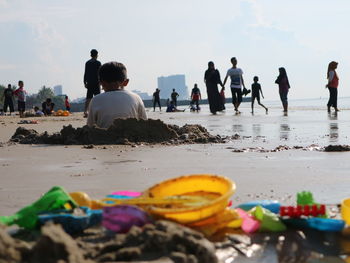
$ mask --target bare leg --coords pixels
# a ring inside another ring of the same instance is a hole
[[[251,113],[254,113],[254,98],[251,103]]]
[[[85,101],[84,113],[84,117],[87,117],[89,104],[90,104],[91,100],[90,98],[87,98]]]
[[[286,102],[284,103],[283,104],[284,112],[288,112],[288,103]]]

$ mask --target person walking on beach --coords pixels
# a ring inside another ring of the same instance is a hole
[[[242,101],[242,87],[246,90],[243,78],[243,73],[242,69],[238,68],[237,67],[237,60],[234,56],[231,59],[232,66],[227,72],[223,85],[225,86],[226,82],[229,76],[231,79],[231,84],[230,84],[232,96],[232,102],[234,106],[234,111],[235,109],[236,113],[240,113],[238,109]],[[245,95],[250,92],[246,91]]]
[[[337,113],[339,110],[337,107],[337,103],[338,89],[339,79],[337,74],[336,71],[338,63],[334,61],[333,61],[329,63],[327,73],[328,84],[326,86],[329,90],[329,95],[330,93],[328,104],[327,102],[327,106],[328,112],[331,112],[331,107],[335,107],[334,108]]]
[[[99,71],[99,75],[102,87],[105,92],[94,97],[89,106],[89,113],[87,121],[87,125],[91,127],[95,125],[101,128],[109,128],[113,123],[114,119],[121,119],[134,118],[148,120],[143,102],[139,95],[125,89],[129,81],[127,77],[127,69],[122,63],[114,62],[109,62],[102,65]]]
[[[155,112],[155,109],[157,103],[161,112],[160,96],[160,89],[157,88],[155,92],[153,94],[153,107]]]
[[[17,96],[18,100],[18,109],[20,117],[23,118],[24,116],[25,110],[26,94],[27,94],[25,90],[24,89],[24,82],[20,80],[18,83],[19,88],[14,92],[14,95]]]
[[[90,52],[91,57],[92,58],[85,63],[84,81],[84,85],[87,90],[85,105],[84,112],[84,117],[87,117],[88,113],[88,109],[91,99],[95,96],[99,94],[100,94],[100,87],[98,75],[99,68],[101,67],[101,62],[97,60],[98,55],[98,51],[96,49],[92,49]]]
[[[263,107],[266,111],[267,114],[268,112],[268,108],[263,105],[260,101],[260,92],[263,99],[264,98],[263,93],[261,87],[262,86],[258,83],[259,79],[256,75],[253,79],[254,82],[251,87],[252,91],[251,106],[252,112],[250,113],[254,113],[254,103],[255,99],[256,99],[259,105]]]
[[[197,111],[197,113],[200,109],[199,104],[199,100],[201,100],[201,96],[200,89],[199,89],[197,84],[194,84],[194,87],[191,92],[191,101],[190,105],[191,107],[191,111],[193,108],[193,111]],[[193,106],[196,105],[196,107]]]
[[[286,114],[288,111],[288,94],[290,87],[289,81],[288,78],[286,71],[284,67],[280,67],[279,70],[279,75],[276,80],[275,83],[279,85],[279,92],[280,98],[283,106],[283,110]]]
[[[175,106],[176,108],[177,106],[177,99],[179,96],[179,95],[175,90],[174,88],[173,91],[171,94],[171,98]]]
[[[5,115],[7,111],[7,110],[8,106],[10,111],[10,115],[14,112],[14,108],[13,99],[14,93],[11,84],[8,84],[8,86],[4,91],[4,103],[3,110]]]
[[[225,109],[224,108],[221,97],[219,93],[218,86],[217,87],[218,83],[224,90],[224,85],[223,85],[221,80],[219,71],[216,69],[214,64],[211,60],[209,63],[208,61],[208,68],[205,72],[204,79],[205,84],[206,84],[208,99],[209,104],[210,112],[215,115],[217,111],[221,111]]]

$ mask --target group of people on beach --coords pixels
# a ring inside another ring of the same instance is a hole
[[[19,114],[21,118],[25,117],[26,106],[27,92],[24,88],[24,83],[21,79],[18,83],[18,88],[14,89],[10,83],[4,91],[3,96],[4,99],[2,112],[5,116],[7,113],[8,108],[9,110],[9,115],[15,112],[13,97],[17,97],[17,107]],[[38,106],[33,107],[35,117],[36,116],[47,116],[51,115],[54,111],[55,104],[53,103],[51,98],[47,98],[41,105],[42,109],[40,110]],[[65,96],[65,104],[66,110],[70,111],[70,105],[69,101],[68,96]]]
[[[142,100],[138,94],[124,89],[128,84],[127,71],[126,67],[121,63],[117,62],[109,62],[102,65],[97,59],[98,55],[98,51],[94,49],[90,51],[91,59],[85,63],[84,85],[87,89],[84,116],[87,117],[87,125],[92,126],[97,125],[98,127],[107,128],[112,124],[115,118],[128,118],[147,119],[145,108]],[[229,77],[231,82],[230,86],[232,97],[232,101],[236,114],[240,113],[239,109],[243,95],[252,94],[251,106],[253,114],[255,99],[268,113],[268,108],[260,102],[260,94],[264,98],[258,76],[254,76],[250,91],[245,86],[243,75],[243,70],[237,67],[237,59],[232,56],[231,61],[232,67],[228,69],[224,81],[221,81],[219,70],[215,68],[214,62],[210,61],[204,75],[204,81],[206,85],[210,111],[213,115],[225,109],[224,93],[225,89],[225,85]],[[23,81],[18,81],[19,88],[13,91],[10,84],[4,92],[4,113],[9,106],[11,114],[14,110],[12,96],[17,96],[18,100],[18,108],[21,118],[25,110],[26,93]],[[339,78],[336,72],[338,63],[333,61],[328,66],[327,74],[328,82],[326,86],[329,90],[330,96],[327,106],[329,112],[333,106],[336,112],[340,110],[337,107],[337,99]],[[279,70],[279,74],[275,82],[279,87],[279,93],[284,112],[288,112],[288,94],[290,86],[287,74],[285,68],[281,67]],[[196,83],[191,92],[191,106],[196,111],[200,110],[199,103],[201,99],[201,93]],[[34,111],[44,115],[50,115],[54,109],[54,104],[49,97],[42,105],[42,112],[36,106]],[[177,100],[179,95],[174,88],[171,97],[171,101],[168,106],[172,104],[171,111],[177,111]],[[153,95],[153,105],[154,111],[157,103],[161,111],[160,98],[160,90],[157,88]],[[71,109],[66,95],[66,103],[67,111]],[[105,92],[100,95],[100,84]],[[219,93],[218,85],[222,86]]]
[[[259,80],[258,76],[254,76],[250,91],[245,86],[243,75],[243,70],[237,67],[237,61],[236,57],[232,57],[231,60],[232,67],[228,69],[223,83],[221,80],[219,70],[215,68],[214,62],[210,61],[208,64],[208,68],[205,72],[204,77],[204,81],[206,85],[210,110],[213,115],[225,109],[223,97],[224,97],[225,85],[229,77],[231,81],[230,86],[232,97],[232,102],[235,112],[239,114],[239,107],[242,101],[242,97],[250,93],[252,94],[251,99],[251,109],[254,114],[254,103],[257,99],[258,104],[264,108],[267,114],[268,112],[268,108],[260,102],[260,93],[263,99],[264,98],[261,86],[258,82]],[[287,97],[290,86],[285,68],[281,67],[279,70],[279,75],[276,80],[276,82],[279,86],[279,92],[283,107],[285,113],[288,111],[288,101]],[[219,93],[218,85],[222,87]]]

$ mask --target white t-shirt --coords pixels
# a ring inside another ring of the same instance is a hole
[[[124,90],[119,90],[115,91],[111,91],[100,94],[94,97],[90,102],[87,123],[90,127],[96,124],[99,128],[107,128],[112,125],[113,121],[117,118],[127,119],[128,118],[147,119],[145,108],[143,102],[140,97],[136,94],[132,92]]]
[[[229,76],[231,79],[231,83],[230,87],[232,88],[236,88],[241,89],[242,87],[242,77],[243,73],[242,69],[238,68],[231,68],[227,71],[227,75],[225,76]]]

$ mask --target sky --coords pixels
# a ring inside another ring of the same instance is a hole
[[[151,93],[157,88],[157,77],[184,73],[186,77],[186,84],[190,90],[196,82],[206,98],[205,86],[203,78],[208,62],[213,60],[223,79],[231,65],[230,57],[238,58],[238,67],[243,69],[246,86],[250,88],[254,75],[258,76],[266,99],[273,100],[278,99],[278,87],[274,82],[278,74],[278,67],[286,67],[291,87],[288,98],[295,99],[328,97],[328,92],[325,88],[327,66],[330,61],[339,61],[337,72],[340,80],[339,97],[350,96],[350,74],[346,74],[350,67],[350,36],[346,28],[350,25],[350,0],[216,0],[146,0],[0,0],[0,48],[0,84],[17,84],[18,80],[24,80],[26,90],[30,93],[36,93],[43,85],[48,86],[63,85],[63,91],[73,99],[85,96],[86,91],[83,85],[84,64],[90,57],[90,50],[94,48],[99,51],[99,59],[102,63],[116,61],[124,63],[128,70],[129,83],[127,89]],[[170,94],[161,94],[162,98]]]

